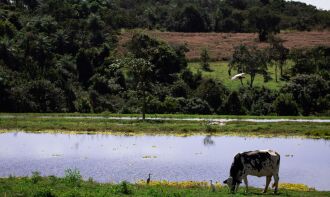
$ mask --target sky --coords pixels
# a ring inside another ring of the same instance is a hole
[[[311,4],[315,6],[320,9],[329,10],[330,10],[330,0],[292,0],[294,1],[298,1],[303,2],[309,4]]]

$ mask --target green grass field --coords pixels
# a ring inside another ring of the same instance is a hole
[[[58,114],[53,116],[49,114],[45,116],[38,116],[34,114],[21,115],[4,118],[0,116],[0,132],[16,131],[37,132],[62,132],[105,133],[123,135],[178,135],[182,136],[197,135],[226,135],[249,136],[271,137],[288,136],[296,136],[312,138],[317,138],[330,139],[330,123],[294,122],[262,123],[246,122],[237,121],[219,124],[219,123],[211,124],[207,121],[164,120],[149,120],[145,121],[137,120],[114,120],[108,119],[104,114],[104,118],[83,117],[69,117]]]
[[[202,70],[199,62],[192,62],[188,64],[188,68],[194,73],[196,73],[199,69],[202,73],[203,77],[215,79],[220,81],[227,87],[232,90],[237,90],[240,86],[241,88],[241,84],[239,80],[231,80],[231,78],[228,74],[228,62],[212,62],[210,63],[210,67],[211,71],[207,72]],[[274,80],[268,81],[270,82],[265,83],[263,78],[261,75],[257,75],[257,76],[254,82],[253,86],[257,86],[261,87],[264,86],[270,89],[277,90],[281,88],[286,82],[282,81],[276,82],[275,79],[274,68],[270,67],[268,71],[270,72],[273,79]],[[248,86],[248,82],[250,81],[249,75],[246,75],[246,78],[243,80],[244,86]],[[232,71],[232,76],[236,74],[235,71]]]
[[[142,197],[146,196],[159,197],[198,197],[233,196],[228,190],[227,187],[220,186],[217,185],[215,192],[211,191],[207,182],[185,182],[177,183],[155,182],[148,185],[143,182],[134,184],[123,182],[118,184],[108,183],[99,183],[95,182],[91,179],[84,181],[74,174],[60,178],[54,176],[44,177],[35,174],[31,177],[24,177],[18,178],[14,177],[4,178],[0,178],[0,196],[5,197],[23,196],[30,197],[95,197],[114,196],[118,197],[127,196],[136,196]],[[330,196],[330,192],[319,192],[302,185],[284,184],[279,186],[279,193],[275,196],[298,196],[302,197],[307,196]],[[273,196],[271,189],[266,194],[262,194],[262,189],[250,188],[249,193],[245,194],[242,186],[234,196]]]

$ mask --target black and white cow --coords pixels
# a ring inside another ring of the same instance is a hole
[[[270,150],[258,150],[252,151],[247,152],[239,153],[234,157],[234,160],[231,166],[230,173],[230,177],[223,182],[228,185],[232,193],[238,190],[240,182],[241,184],[243,179],[246,186],[246,193],[248,190],[248,183],[247,176],[249,175],[261,177],[262,176],[266,176],[266,184],[265,188],[263,192],[266,193],[269,185],[271,181],[271,177],[274,176],[274,182],[273,187],[275,187],[274,193],[277,193],[278,187],[279,176],[280,156],[277,152]]]

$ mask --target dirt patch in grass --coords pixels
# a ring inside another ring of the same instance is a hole
[[[202,48],[207,48],[212,59],[213,60],[228,60],[233,52],[234,47],[240,44],[252,45],[256,45],[259,47],[265,47],[269,44],[258,42],[257,34],[253,33],[189,33],[171,32],[147,31],[140,31],[152,37],[166,42],[172,45],[187,44],[189,51],[186,55],[189,60],[191,61],[199,59]],[[288,32],[280,33],[279,35],[284,41],[284,45],[290,49],[307,47],[308,48],[323,45],[330,46],[330,32],[328,31],[319,32],[315,31],[309,32]],[[129,41],[136,30],[131,30],[129,31],[123,31],[119,37],[119,44],[118,51],[121,55],[126,53],[125,44]]]

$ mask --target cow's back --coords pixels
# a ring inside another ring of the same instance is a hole
[[[278,174],[280,162],[280,156],[277,152],[270,150],[258,150],[256,151],[252,151],[241,153],[241,157],[243,166],[244,166],[244,174],[258,176],[270,176],[276,174]]]

